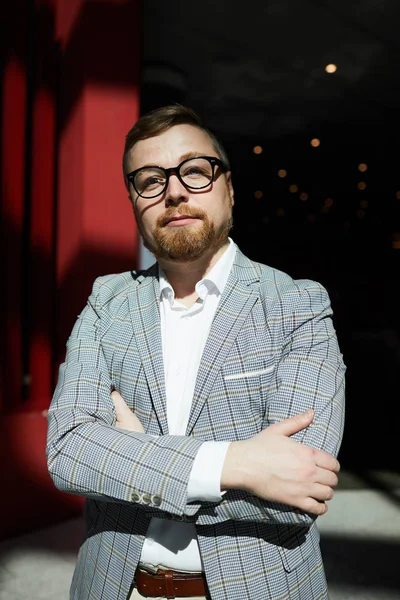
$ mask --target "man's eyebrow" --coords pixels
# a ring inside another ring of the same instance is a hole
[[[197,157],[201,156],[205,156],[204,152],[194,151],[190,151],[180,156],[178,164],[188,159]],[[141,166],[138,170],[148,167],[160,166],[153,162],[151,163],[147,163]]]
[[[186,153],[180,157],[180,162],[182,162],[187,159],[200,156],[204,156],[204,153],[196,151],[192,151]]]

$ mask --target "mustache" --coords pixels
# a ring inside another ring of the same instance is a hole
[[[206,214],[201,209],[197,209],[192,207],[185,206],[178,209],[171,207],[167,208],[163,214],[158,217],[157,222],[157,226],[162,227],[168,224],[171,219],[178,217],[191,217],[200,219],[204,220]]]

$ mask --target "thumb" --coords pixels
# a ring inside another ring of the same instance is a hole
[[[300,431],[310,425],[314,418],[314,410],[310,409],[302,413],[298,414],[290,418],[284,420],[278,423],[273,424],[272,426],[268,427],[268,431],[273,433],[282,435],[286,436],[290,436]]]
[[[123,399],[121,395],[115,389],[111,394],[111,398],[112,398],[117,415],[117,419],[120,421],[123,417],[123,415],[128,413],[131,414],[131,410],[130,409]]]

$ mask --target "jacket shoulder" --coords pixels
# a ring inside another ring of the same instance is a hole
[[[140,284],[145,278],[150,277],[154,278],[157,275],[154,266],[147,270],[129,271],[117,274],[109,274],[98,277],[94,282],[91,294],[89,298],[89,303],[97,310],[101,310],[107,306],[114,305],[123,304],[127,298],[128,294],[132,292],[138,284]]]
[[[278,269],[259,263],[253,262],[254,267],[258,271],[259,275],[260,286],[263,292],[271,297],[280,296],[287,294],[297,294],[301,295],[305,290],[324,290],[323,286],[319,283],[310,279],[294,279],[288,274]]]

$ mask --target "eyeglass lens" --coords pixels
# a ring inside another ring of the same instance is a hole
[[[199,189],[206,187],[213,181],[213,166],[207,159],[201,158],[194,158],[186,161],[180,166],[179,173],[181,179],[188,188]],[[145,167],[138,172],[135,176],[134,183],[137,192],[144,197],[151,197],[163,193],[167,180],[166,174],[163,169],[154,167]]]

